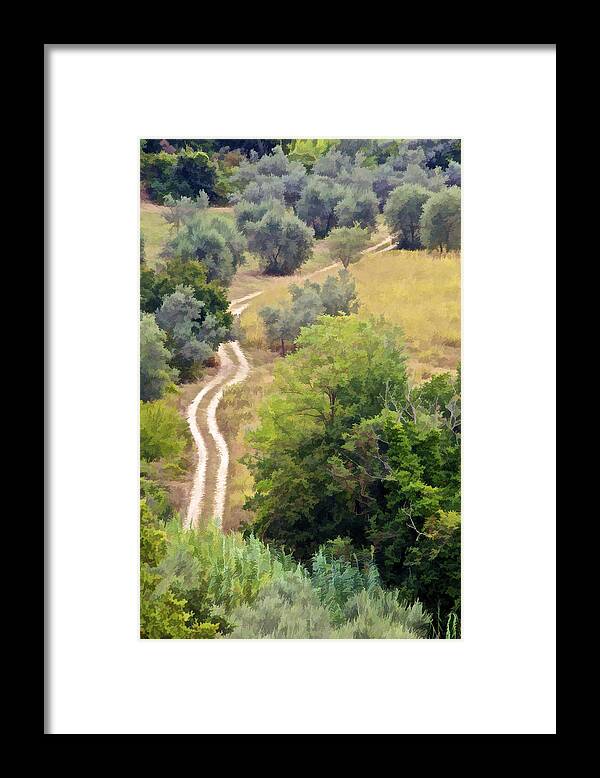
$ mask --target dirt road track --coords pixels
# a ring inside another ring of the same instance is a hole
[[[223,519],[229,464],[229,452],[227,444],[218,427],[216,416],[217,409],[226,388],[241,382],[247,378],[251,368],[239,342],[222,343],[218,351],[220,366],[217,374],[201,389],[188,408],[187,419],[198,453],[198,462],[184,524],[185,529],[197,528],[202,519],[212,519],[220,528]],[[234,316],[239,316],[248,306],[251,300],[264,292],[259,291],[231,301],[230,310]],[[388,247],[380,251],[376,250],[392,241],[389,237],[380,243],[366,250],[363,254],[380,253],[393,247]],[[334,263],[294,281],[302,281],[336,267],[340,263]]]

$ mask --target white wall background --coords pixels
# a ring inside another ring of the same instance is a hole
[[[356,50],[140,49],[48,48],[50,161],[49,218],[51,372],[49,378],[51,420],[49,513],[50,683],[50,733],[547,733],[555,731],[554,425],[555,331],[555,50],[372,49]],[[463,137],[463,376],[464,382],[463,637],[462,641],[139,641],[138,636],[138,483],[138,138],[143,137]]]

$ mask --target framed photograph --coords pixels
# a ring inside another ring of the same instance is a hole
[[[46,522],[46,734],[555,734],[555,44],[193,45],[45,44],[48,198],[49,468]]]

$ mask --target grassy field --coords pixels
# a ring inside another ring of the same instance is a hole
[[[359,315],[364,317],[383,314],[389,321],[403,327],[409,356],[409,367],[413,380],[420,381],[437,372],[456,369],[460,356],[460,254],[452,253],[441,257],[422,251],[388,251],[383,253],[365,257],[349,269],[356,280],[358,293],[361,304]],[[240,318],[244,333],[245,345],[255,348],[265,348],[264,328],[258,312],[263,306],[275,304],[290,299],[285,284],[271,287],[253,301]],[[320,273],[314,280],[321,281],[326,275],[338,273],[338,268]]]
[[[145,243],[146,262],[151,269],[156,269],[160,264],[159,255],[168,239],[171,233],[171,228],[162,215],[168,209],[153,203],[143,201],[141,205],[140,218],[140,224]],[[233,209],[229,207],[212,207],[210,211],[233,219]]]
[[[225,391],[224,395],[217,409],[217,419],[219,427],[227,441],[230,451],[230,461],[229,476],[223,524],[225,530],[238,528],[241,524],[249,520],[252,516],[242,508],[246,498],[253,493],[253,479],[248,469],[239,459],[248,451],[245,439],[246,433],[258,423],[257,409],[273,380],[273,366],[278,357],[275,353],[258,349],[245,349],[246,356],[251,366],[251,371],[248,380]]]

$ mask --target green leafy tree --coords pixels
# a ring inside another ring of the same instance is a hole
[[[169,365],[172,355],[165,346],[167,335],[158,327],[154,315],[142,313],[140,323],[140,396],[142,401],[148,401],[160,399],[169,385],[177,381],[178,371]]]
[[[430,250],[436,249],[440,251],[459,250],[461,245],[461,189],[457,187],[450,187],[433,195],[424,206],[420,222],[420,230],[423,243]]]
[[[385,585],[400,587],[408,599],[420,598],[431,612],[440,612],[445,620],[452,609],[456,614],[457,600],[453,593],[460,578],[460,561],[456,553],[460,540],[455,519],[460,509],[460,416],[459,381],[446,374],[400,395],[395,392],[388,393],[386,409],[377,416],[364,419],[353,427],[336,456],[330,460],[332,477],[339,488],[345,490],[348,501],[364,519],[367,540],[375,550],[375,560]],[[441,553],[444,545],[440,565],[436,567],[436,554]],[[423,580],[418,579],[423,569]]]
[[[335,261],[341,261],[344,268],[347,269],[350,264],[358,261],[369,244],[370,234],[368,229],[356,225],[351,227],[341,227],[333,229],[327,239],[327,247],[331,258]]]
[[[140,503],[140,635],[141,639],[197,639],[214,637],[218,629],[218,624],[198,622],[189,608],[186,599],[177,596],[171,589],[161,586],[162,581],[157,569],[167,551],[167,533],[143,498]]]
[[[410,572],[403,590],[411,597],[417,597],[428,604],[434,613],[439,612],[444,623],[452,613],[460,617],[461,581],[461,518],[459,513],[440,511],[439,514],[428,518],[424,523],[422,532],[417,543],[411,547],[406,556],[405,565]]]
[[[360,419],[377,415],[384,405],[386,394],[393,388],[399,391],[405,386],[404,352],[399,330],[378,321],[360,321],[354,316],[333,317],[323,316],[312,326],[302,330],[297,342],[298,350],[277,364],[272,392],[260,408],[260,425],[249,437],[254,450],[247,462],[255,477],[256,491],[245,507],[255,511],[256,519],[253,528],[264,539],[280,543],[293,550],[300,559],[308,557],[324,542],[340,535],[364,540],[365,522],[348,500],[345,486],[332,481],[330,459],[336,456],[344,442],[344,437]]]
[[[165,197],[169,195],[176,199],[184,197],[195,198],[199,190],[204,190],[211,200],[218,196],[217,187],[217,167],[206,152],[186,146],[173,153],[162,150],[157,152],[142,150],[140,156],[140,171],[142,183],[152,199],[162,203]]]
[[[288,156],[289,160],[302,163],[306,169],[310,172],[318,159],[330,149],[336,146],[339,141],[328,139],[296,139],[291,142],[289,147]]]
[[[421,219],[424,206],[431,196],[430,192],[423,187],[415,184],[403,184],[392,191],[387,200],[384,211],[385,222],[400,248],[407,249],[416,249],[422,247],[421,236]]]
[[[181,457],[189,441],[187,423],[174,408],[163,400],[159,400],[152,402],[140,402],[140,454],[142,459],[148,462],[152,462],[161,459],[176,461]]]

